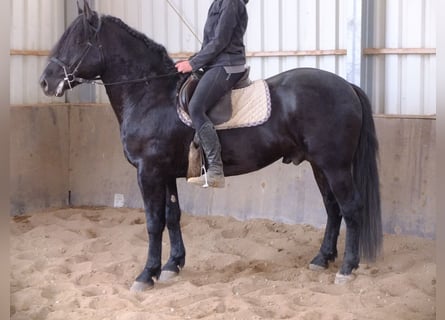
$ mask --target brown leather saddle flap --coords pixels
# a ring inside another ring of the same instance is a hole
[[[221,98],[215,106],[210,109],[207,115],[214,125],[221,124],[230,120],[232,113],[231,91]],[[178,101],[179,107],[183,109],[189,115],[188,106],[190,101],[202,75],[201,73],[192,73],[186,80],[179,90],[178,95]],[[241,79],[236,84],[233,89],[240,89],[248,86],[253,82],[249,79],[250,67],[247,67]]]

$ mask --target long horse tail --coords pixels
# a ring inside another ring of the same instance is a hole
[[[361,214],[359,250],[361,257],[368,261],[374,261],[381,252],[383,237],[382,229],[381,208],[379,180],[378,167],[377,163],[378,157],[378,144],[370,101],[364,91],[358,86],[351,84],[359,98],[362,106],[362,126],[358,145],[353,162],[353,173],[354,181],[362,198],[363,206]]]

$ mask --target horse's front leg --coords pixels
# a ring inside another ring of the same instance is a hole
[[[165,281],[177,275],[183,267],[185,263],[185,249],[181,232],[180,221],[181,214],[178,197],[176,178],[171,178],[168,182],[166,188],[166,223],[169,234],[171,247],[170,256],[167,262],[163,267],[159,280],[161,281]]]
[[[155,175],[153,171],[149,173],[140,170],[138,173],[138,180],[144,202],[146,223],[149,241],[147,261],[143,270],[136,279],[130,290],[133,291],[142,291],[153,286],[154,284],[153,278],[158,278],[161,272],[162,237],[162,234],[166,224],[165,215],[166,184],[159,175]]]

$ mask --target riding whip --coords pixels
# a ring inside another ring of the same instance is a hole
[[[167,4],[171,7],[181,20],[184,24],[189,30],[200,44],[202,45],[202,42],[192,27],[188,22],[177,8],[172,4],[170,0],[166,0]]]

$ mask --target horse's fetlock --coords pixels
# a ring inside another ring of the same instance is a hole
[[[320,252],[310,263],[310,265],[314,265],[322,268],[327,269],[329,265],[329,260]]]
[[[359,258],[345,258],[345,259],[340,270],[340,273],[344,275],[346,275],[351,274],[353,270],[355,270],[359,268]]]

